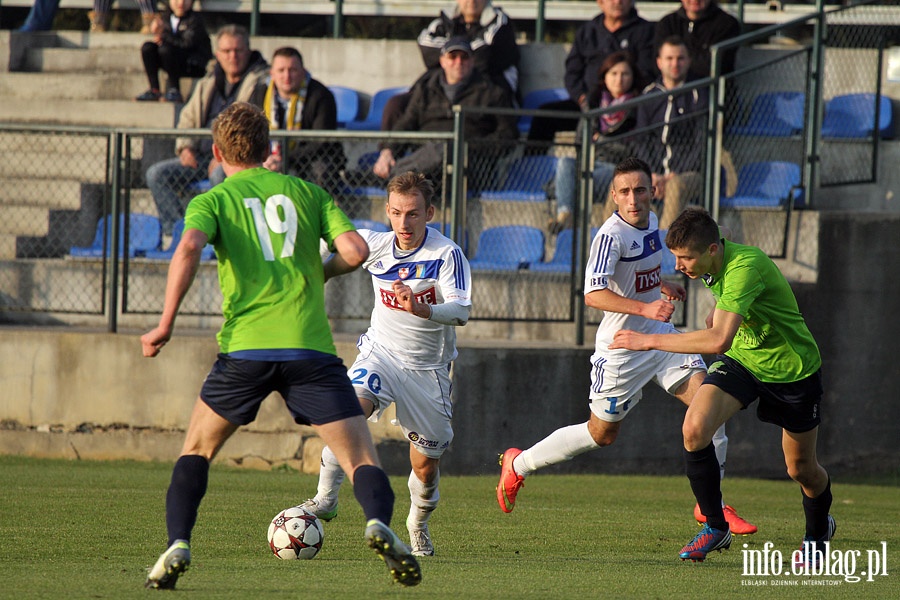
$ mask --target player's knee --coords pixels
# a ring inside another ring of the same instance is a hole
[[[813,460],[797,459],[799,460],[786,461],[786,465],[787,473],[792,480],[805,487],[814,487],[818,480],[820,468],[817,461]]]
[[[613,444],[617,438],[619,427],[597,427],[592,421],[589,425],[589,431],[593,440],[598,446],[603,447]]]
[[[709,445],[711,441],[711,437],[701,423],[691,420],[686,419],[682,429],[684,448],[692,452],[701,450]]]

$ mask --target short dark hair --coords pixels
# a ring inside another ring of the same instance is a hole
[[[720,241],[720,233],[719,226],[712,217],[704,208],[697,206],[688,206],[683,211],[673,222],[669,228],[665,240],[667,247],[671,249],[686,249],[703,252],[710,244]]]
[[[634,156],[629,156],[618,163],[614,169],[613,178],[623,174],[638,172],[642,172],[647,176],[648,180],[652,181],[652,173],[648,164],[644,161]]]
[[[212,134],[214,143],[229,164],[245,166],[257,165],[265,161],[269,154],[269,122],[262,110],[252,104],[244,102],[238,102],[232,104],[222,111],[214,120],[212,126]]]
[[[303,66],[303,59],[301,54],[296,48],[288,46],[284,46],[279,48],[274,51],[273,56],[273,62],[275,57],[296,58],[300,61],[301,66]]]
[[[394,193],[405,196],[409,196],[421,194],[425,202],[425,209],[431,206],[434,193],[434,186],[430,179],[423,173],[408,171],[392,178],[387,186],[387,190],[388,194]]]
[[[659,57],[659,54],[663,45],[681,46],[687,49],[687,44],[685,40],[680,36],[676,35],[670,35],[662,40],[657,48],[657,57]]]

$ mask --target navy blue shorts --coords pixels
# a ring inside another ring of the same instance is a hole
[[[262,401],[273,391],[279,391],[296,423],[307,425],[318,425],[364,414],[348,377],[346,368],[339,357],[327,355],[321,358],[273,362],[232,358],[220,353],[201,389],[200,397],[214,411],[232,424],[245,425],[255,420]]]
[[[744,409],[758,399],[757,416],[762,421],[772,423],[792,433],[802,433],[811,430],[820,424],[820,403],[824,394],[820,369],[815,373],[804,379],[789,383],[769,383],[761,382],[736,360],[724,355],[718,355],[715,360],[709,367],[703,383],[714,385],[735,398],[742,404]]]

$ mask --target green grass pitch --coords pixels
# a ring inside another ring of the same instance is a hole
[[[315,491],[315,477],[285,470],[263,472],[214,466],[192,543],[193,563],[174,591],[181,598],[381,598],[400,597],[509,599],[560,598],[898,598],[900,490],[896,475],[865,483],[834,481],[834,515],[839,525],[833,547],[846,559],[854,549],[861,552],[855,572],[866,570],[866,551],[886,547],[888,574],[851,584],[842,577],[744,576],[744,548],[760,551],[767,540],[788,559],[803,537],[800,492],[793,482],[734,478],[725,480],[725,499],[761,528],[755,536],[736,537],[730,550],[712,554],[705,563],[681,562],[676,553],[697,531],[692,515],[693,500],[685,477],[535,474],[528,480],[513,514],[503,514],[496,505],[494,476],[442,477],[441,503],[430,524],[437,555],[422,559],[423,584],[407,589],[392,583],[385,566],[363,542],[364,519],[348,485],[342,489],[339,518],[325,524],[324,548],[313,561],[281,561],[272,556],[266,544],[267,523],[279,510],[303,501]],[[165,545],[164,500],[172,464],[44,460],[0,456],[0,598],[143,598],[174,593],[142,589],[146,573]],[[406,539],[404,522],[409,503],[405,477],[391,477],[397,499],[393,526]]]

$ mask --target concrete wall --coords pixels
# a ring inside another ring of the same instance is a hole
[[[131,458],[143,460],[170,460],[177,454],[194,399],[217,351],[212,332],[180,333],[157,360],[142,359],[138,335],[0,327],[0,453],[79,458]],[[900,215],[827,213],[819,215],[820,272],[817,283],[795,284],[796,295],[823,353],[826,390],[819,447],[822,461],[835,474],[865,471],[890,471],[900,466],[896,443],[900,436],[900,366],[891,352],[900,334],[900,279],[900,250],[894,243]],[[456,437],[443,462],[445,473],[462,474],[496,473],[496,455],[509,446],[527,447],[559,426],[585,421],[587,414],[588,361],[592,348],[550,343],[464,340],[454,368],[454,422]],[[684,408],[651,384],[614,445],[552,469],[557,472],[681,473],[680,426]],[[309,428],[296,428],[279,401],[266,401],[259,419],[228,444],[219,460],[266,468],[283,463],[311,472],[317,470],[320,444]],[[729,425],[729,473],[780,478],[784,472],[778,428],[758,422],[754,409],[740,413]],[[384,420],[373,428],[386,466],[395,474],[407,471],[406,447],[397,429]],[[338,351],[348,365],[356,353],[352,337],[342,336]]]

